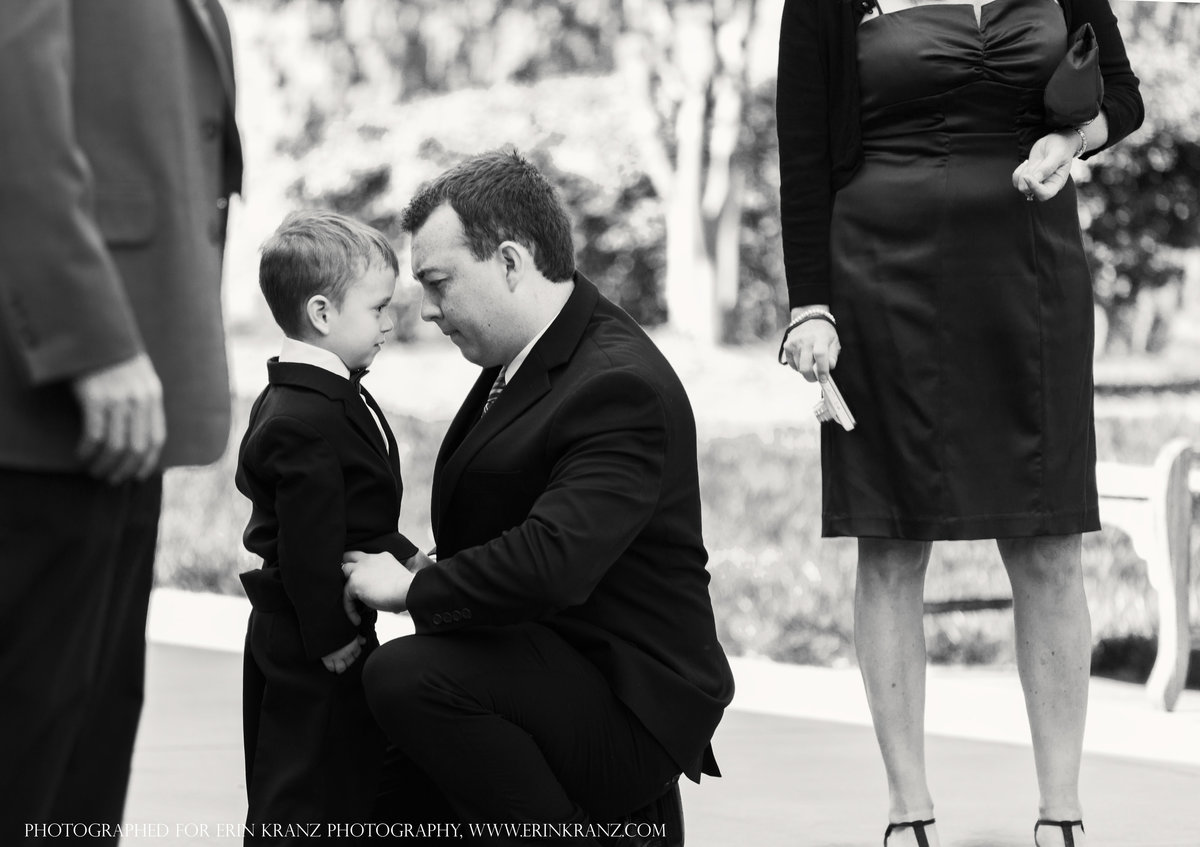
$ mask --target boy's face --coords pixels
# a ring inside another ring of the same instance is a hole
[[[369,366],[386,340],[386,336],[394,327],[388,306],[394,294],[396,276],[387,265],[377,261],[349,285],[340,308],[334,305],[329,312],[329,330],[322,345],[338,355],[351,371]]]

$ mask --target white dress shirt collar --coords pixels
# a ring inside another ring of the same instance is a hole
[[[350,371],[336,353],[289,337],[285,337],[278,358],[279,362],[306,364],[320,368],[348,380],[350,379]],[[363,403],[378,429],[385,452],[390,452],[387,435],[379,416],[364,397]],[[362,397],[360,386],[358,395]]]
[[[551,319],[508,364],[503,371],[506,384],[511,382],[533,348],[557,318],[561,311],[561,307],[559,311]]]
[[[278,359],[282,363],[295,363],[315,366],[346,379],[350,378],[350,372],[338,355],[333,352],[293,338],[285,337],[283,341]]]

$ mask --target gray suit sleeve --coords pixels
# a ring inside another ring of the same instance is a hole
[[[0,5],[0,147],[0,322],[31,385],[47,384],[128,359],[141,351],[142,344],[128,298],[95,219],[92,173],[76,137],[72,101],[72,30],[69,0],[5,0]]]

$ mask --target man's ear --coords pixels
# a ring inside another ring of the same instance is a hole
[[[534,267],[532,257],[527,248],[513,241],[503,241],[499,247],[499,255],[504,264],[506,277],[510,290],[514,289],[528,270]]]
[[[330,321],[331,313],[336,310],[331,300],[326,295],[318,294],[309,298],[305,306],[305,315],[310,326],[318,333],[323,336],[328,335],[331,330]]]

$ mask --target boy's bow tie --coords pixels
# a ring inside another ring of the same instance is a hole
[[[367,368],[360,368],[350,372],[349,379],[352,385],[357,389],[359,389],[362,378],[369,372]]]

